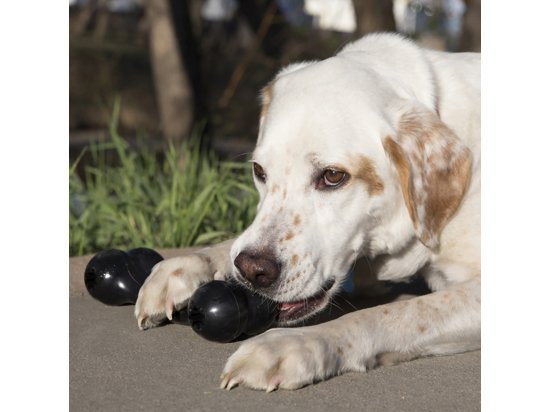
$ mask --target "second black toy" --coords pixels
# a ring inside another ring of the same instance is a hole
[[[105,304],[117,306],[127,304],[135,304],[137,299],[139,290],[155,264],[163,260],[162,256],[152,249],[144,248],[136,248],[126,251],[115,249],[105,250],[95,255],[86,266],[84,277],[85,285],[91,296]]]

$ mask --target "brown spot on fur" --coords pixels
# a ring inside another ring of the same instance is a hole
[[[261,91],[262,101],[261,113],[260,115],[262,119],[265,118],[266,115],[269,108],[270,103],[271,103],[273,91],[274,81],[270,81]]]
[[[274,184],[271,189],[271,192],[274,193],[275,193],[279,190],[279,186],[276,184]]]
[[[292,239],[295,235],[292,231],[288,231],[286,234],[284,239],[288,241],[288,240]]]
[[[425,302],[420,298],[416,298],[418,299],[415,299],[417,307],[417,309],[419,313],[423,313],[427,310]]]
[[[371,195],[378,195],[382,193],[384,189],[384,185],[382,180],[378,174],[377,175],[376,169],[373,163],[367,156],[361,155],[356,155],[352,162],[354,169],[352,176],[358,179],[366,184],[368,193]]]
[[[438,170],[427,178],[427,196],[428,200],[426,205],[425,220],[426,230],[428,233],[423,235],[424,240],[428,240],[431,235],[440,232],[444,225],[454,213],[460,204],[469,182],[471,162],[469,152],[466,152],[454,159],[454,162],[448,170]]]
[[[341,347],[337,347],[336,351],[339,355],[343,355],[343,349]]]
[[[385,308],[382,310],[382,312],[384,315],[388,315],[389,314],[389,310]]]
[[[171,273],[172,276],[177,277],[183,275],[184,272],[182,268],[179,268],[177,269]]]
[[[435,114],[427,110],[406,112],[401,118],[398,127],[396,141],[389,137],[384,140],[384,148],[394,163],[398,172],[405,202],[419,238],[427,247],[434,247],[438,245],[438,236],[444,226],[460,205],[469,184],[472,159],[470,150],[463,144],[453,131],[446,126]]]
[[[286,199],[287,195],[287,191],[286,187],[283,191],[283,199]]]
[[[293,222],[294,225],[297,226],[301,224],[301,219],[300,215],[296,214],[294,217]]]
[[[389,156],[397,170],[399,176],[400,184],[405,204],[412,219],[414,225],[416,228],[417,224],[415,205],[413,201],[412,192],[413,190],[411,184],[410,167],[406,155],[399,145],[389,137],[386,137],[383,145],[386,152]]]
[[[425,332],[427,328],[426,327],[425,325],[417,325],[417,330],[421,333]]]
[[[299,259],[298,255],[294,254],[291,259],[291,262],[292,266],[296,266],[296,263],[297,265]]]

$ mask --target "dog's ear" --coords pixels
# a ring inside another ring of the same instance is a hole
[[[383,143],[386,152],[396,168],[406,206],[413,222],[417,236],[423,244],[430,248],[439,246],[439,234],[449,219],[457,210],[468,187],[471,171],[471,152],[447,126],[432,112],[422,109],[416,109],[403,114],[399,120],[396,138],[386,137]]]
[[[260,123],[263,123],[272,99],[273,88],[275,80],[271,80],[266,86],[261,89],[260,97],[261,101]]]

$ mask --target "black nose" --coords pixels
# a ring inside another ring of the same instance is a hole
[[[235,265],[243,277],[252,283],[255,287],[264,288],[271,286],[279,277],[280,273],[280,265],[275,258],[273,254],[269,252],[253,253],[246,251],[241,251],[234,261]]]

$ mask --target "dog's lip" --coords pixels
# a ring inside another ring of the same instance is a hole
[[[329,279],[322,287],[320,291],[314,295],[304,299],[288,302],[278,302],[279,315],[277,320],[280,322],[286,322],[300,319],[305,317],[316,310],[320,306],[321,306],[326,299],[329,290],[335,285],[335,279]]]

